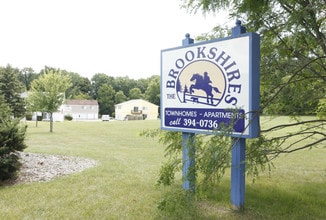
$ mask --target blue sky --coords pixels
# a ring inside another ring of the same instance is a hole
[[[0,2],[1,11],[0,16],[1,32],[0,43],[0,66],[11,65],[18,68],[31,67],[37,72],[46,65],[71,71],[90,78],[96,73],[105,73],[112,76],[128,76],[135,79],[148,77],[155,74],[160,75],[160,50],[180,46],[185,34],[189,32],[192,37],[209,31],[217,24],[224,24],[226,20],[226,15],[209,15],[205,17],[200,13],[196,15],[191,15],[184,9],[180,9],[178,0],[163,0],[159,1],[147,0],[131,0],[119,1],[97,0],[9,0]]]

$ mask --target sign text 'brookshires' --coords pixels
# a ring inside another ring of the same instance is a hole
[[[241,93],[241,84],[235,82],[240,78],[240,72],[235,61],[232,61],[230,56],[223,51],[218,50],[215,46],[208,49],[204,46],[198,47],[192,50],[186,51],[183,58],[178,58],[175,62],[175,68],[170,69],[168,73],[169,80],[166,81],[166,88],[175,89],[176,84],[176,80],[181,70],[188,64],[196,59],[207,59],[221,66],[226,74],[226,77],[228,81],[228,85],[227,94],[224,99],[227,104],[237,105],[238,99],[233,95]]]

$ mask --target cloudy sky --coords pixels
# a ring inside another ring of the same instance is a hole
[[[11,65],[18,68],[31,67],[37,72],[46,65],[77,73],[90,78],[96,73],[105,73],[111,76],[128,76],[135,79],[148,77],[160,73],[160,50],[180,46],[185,34],[189,32],[192,37],[209,31],[217,24],[225,24],[226,16],[221,14],[204,16],[200,13],[196,15],[191,15],[179,7],[179,0],[126,0],[122,1],[100,0],[6,0],[0,2],[1,11],[0,16],[1,29],[0,34],[0,66]]]

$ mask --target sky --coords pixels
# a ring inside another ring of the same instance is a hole
[[[226,24],[227,16],[222,14],[215,15],[211,14],[205,16],[200,12],[195,15],[189,13],[184,9],[180,9],[180,0],[127,0],[121,1],[105,0],[5,0],[0,2],[1,11],[0,16],[1,29],[0,34],[0,66],[10,65],[17,68],[32,67],[37,73],[45,66],[58,68],[77,73],[90,79],[97,73],[104,73],[111,76],[127,76],[134,79],[144,78],[160,74],[160,50],[181,46],[187,32],[192,37],[209,31],[218,24],[222,25]]]

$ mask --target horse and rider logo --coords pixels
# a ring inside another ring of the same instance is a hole
[[[223,98],[225,92],[226,84],[226,80],[224,75],[220,68],[215,64],[209,61],[202,61],[204,60],[191,63],[185,68],[182,71],[179,75],[177,82],[176,88],[178,97],[180,102],[185,103],[189,102],[212,106],[217,106]]]

